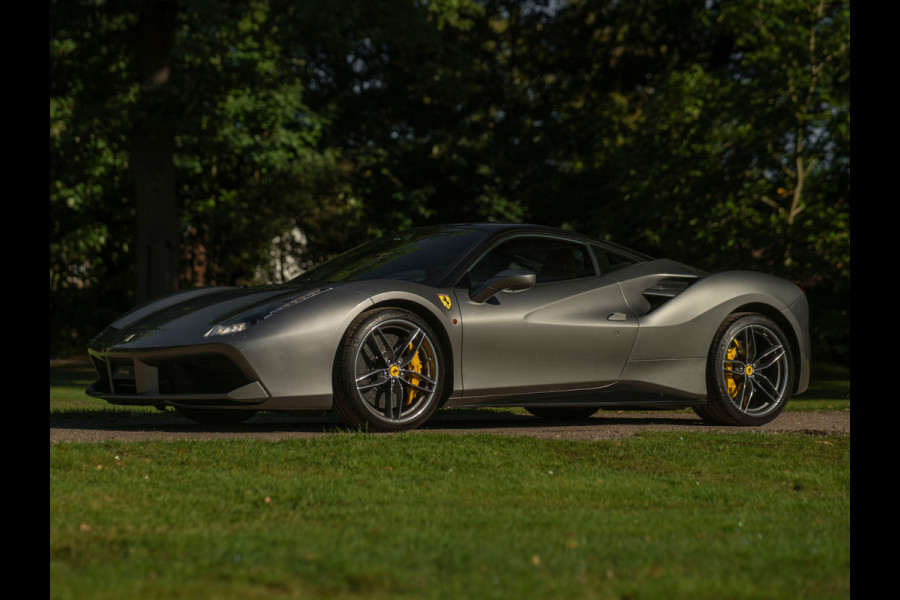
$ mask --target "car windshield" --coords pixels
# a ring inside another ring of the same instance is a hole
[[[322,281],[332,283],[372,279],[395,279],[435,286],[464,255],[487,237],[487,233],[481,230],[458,228],[440,229],[422,228],[375,239],[321,264],[292,280],[291,283]]]

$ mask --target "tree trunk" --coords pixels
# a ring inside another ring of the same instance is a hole
[[[137,300],[141,302],[177,289],[180,260],[179,238],[180,226],[176,202],[173,158],[174,146],[174,129],[171,117],[176,97],[170,88],[171,56],[174,40],[177,7],[175,3],[162,0],[148,0],[142,5],[137,30],[138,67],[141,86],[133,133],[132,164],[136,189],[136,246]]]

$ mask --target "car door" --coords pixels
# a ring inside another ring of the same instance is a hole
[[[489,249],[469,268],[455,289],[463,329],[461,364],[464,396],[472,397],[596,388],[611,384],[619,378],[637,335],[637,322],[627,305],[615,281],[598,273],[596,262],[587,246],[578,242],[546,235],[520,235],[502,241]],[[501,291],[483,303],[472,302],[470,293],[491,277],[505,270],[530,271],[536,274],[536,284],[528,290],[515,292]]]

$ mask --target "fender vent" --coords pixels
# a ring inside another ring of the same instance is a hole
[[[679,294],[697,281],[697,277],[684,277],[673,276],[669,277],[664,277],[657,281],[656,285],[646,289],[643,292],[643,296],[651,305],[651,311],[659,307]]]

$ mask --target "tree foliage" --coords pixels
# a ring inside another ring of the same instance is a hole
[[[145,236],[171,227],[177,249],[177,286],[276,282],[366,238],[417,224],[475,220],[532,221],[576,229],[708,268],[760,268],[803,283],[814,305],[835,327],[818,329],[834,348],[849,343],[849,202],[849,3],[818,0],[655,1],[331,0],[95,0],[51,5],[51,100],[50,105],[51,355],[84,345],[86,335],[138,299]],[[172,9],[162,70],[149,68],[139,42],[148,11]],[[170,164],[172,179],[147,200],[146,173],[161,173],[156,164]]]

